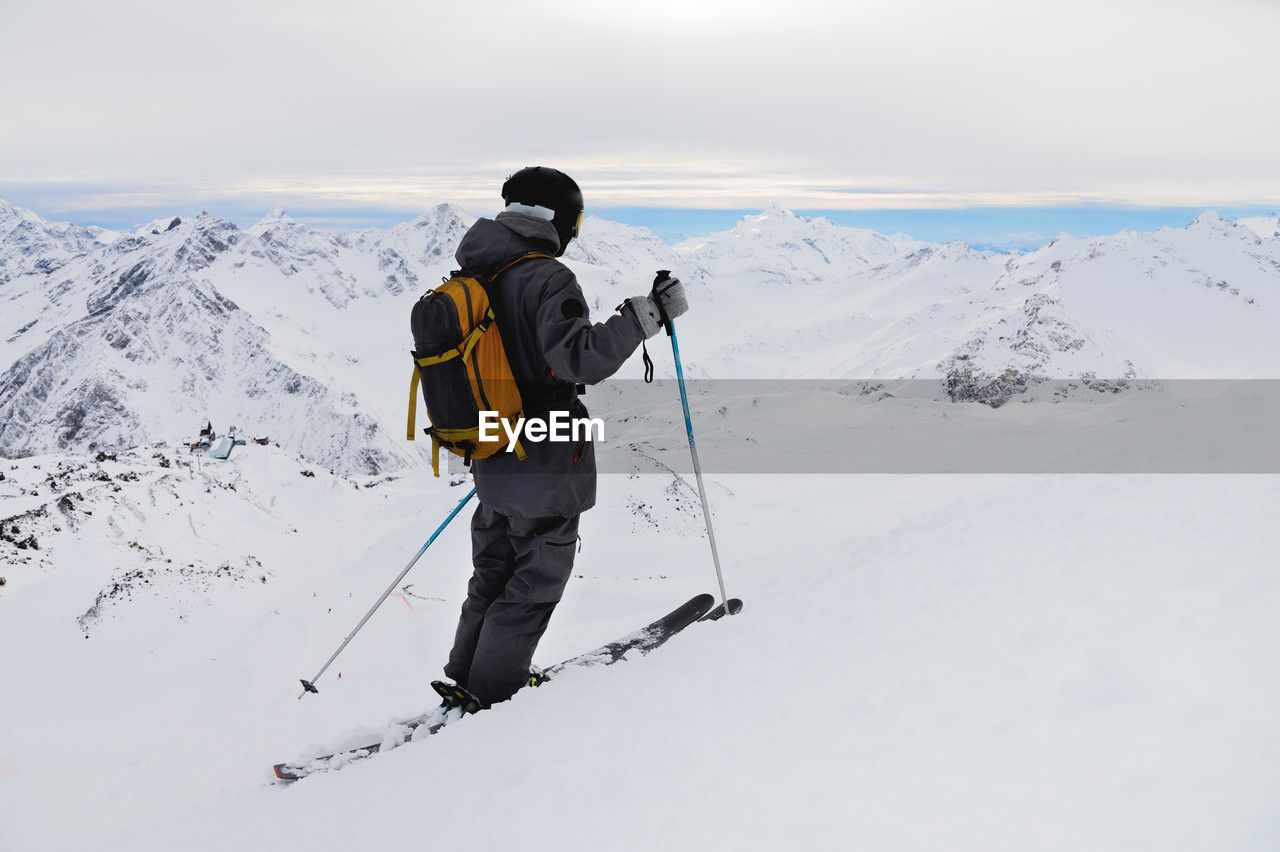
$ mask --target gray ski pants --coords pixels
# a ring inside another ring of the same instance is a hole
[[[507,516],[480,503],[471,520],[474,571],[444,674],[488,704],[509,698],[528,681],[531,659],[569,580],[575,555],[579,517],[531,517]]]

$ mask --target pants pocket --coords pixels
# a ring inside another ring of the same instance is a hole
[[[576,538],[566,541],[556,541],[545,539],[538,543],[536,559],[529,580],[531,592],[530,599],[532,603],[558,603],[571,576],[576,547]]]

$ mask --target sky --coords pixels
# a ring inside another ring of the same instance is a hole
[[[778,202],[792,209],[972,231],[993,239],[1060,230],[1056,221],[1165,218],[1182,225],[1200,208],[1262,213],[1280,206],[1280,112],[1269,107],[1280,70],[1280,3],[1263,0],[1083,2],[781,2],[668,0],[529,3],[377,2],[66,2],[42,4],[0,0],[0,196],[54,219],[120,226],[202,209],[249,221],[280,205],[299,218],[334,227],[402,220],[444,200],[481,213],[495,208],[502,177],[527,164],[555,165],[576,177],[593,211],[641,211],[661,229],[683,217],[703,224]]]

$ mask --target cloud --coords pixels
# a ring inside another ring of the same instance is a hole
[[[792,207],[846,208],[1091,203],[1210,205],[1280,203],[1280,111],[1266,109],[1258,81],[1280,78],[1280,54],[1270,42],[1280,17],[1275,4],[1155,2],[1053,4],[1032,2],[770,3],[554,3],[531,15],[526,4],[419,2],[348,5],[322,2],[123,3],[20,4],[6,10],[0,37],[0,73],[11,82],[0,94],[0,196],[44,188],[93,206],[201,203],[204,199],[416,210],[441,199],[473,206],[493,203],[502,176],[521,166],[545,161],[573,173],[596,204],[756,208],[776,199]]]

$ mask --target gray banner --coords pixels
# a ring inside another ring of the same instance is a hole
[[[1021,385],[985,402],[956,401],[956,389],[943,381],[812,381],[700,380],[687,383],[694,430],[704,473],[1280,473],[1280,380],[1048,381]],[[669,381],[613,381],[590,389],[584,400],[592,416],[604,419],[604,441],[596,443],[597,462],[602,473],[692,472],[678,385]]]

